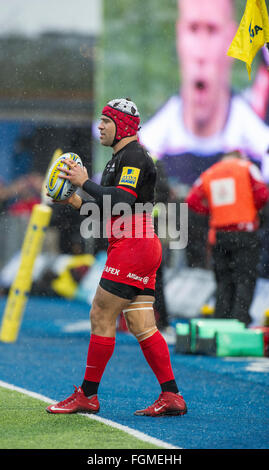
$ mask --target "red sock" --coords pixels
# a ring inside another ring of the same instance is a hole
[[[104,337],[92,334],[90,340],[88,351],[87,362],[84,379],[88,381],[95,382],[100,382],[106,366],[113,353],[115,345],[115,338],[108,337]]]
[[[172,369],[169,350],[167,344],[165,340],[159,331],[139,343],[145,357],[148,363],[158,380],[159,384],[173,380],[174,380],[174,375]]]

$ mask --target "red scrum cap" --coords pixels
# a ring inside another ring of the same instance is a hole
[[[139,129],[140,120],[139,113],[137,107],[134,102],[133,102],[127,98],[120,98],[118,99],[114,99],[108,102],[106,106],[102,109],[102,114],[107,116],[113,120],[116,126],[116,132],[114,140],[112,146],[113,146],[123,138],[136,135],[136,134]]]

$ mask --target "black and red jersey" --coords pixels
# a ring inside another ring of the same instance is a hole
[[[107,163],[102,175],[101,182],[101,186],[106,187],[116,187],[128,192],[136,197],[135,203],[150,203],[154,204],[155,196],[156,172],[155,164],[147,151],[138,141],[132,141],[114,155],[111,160]]]

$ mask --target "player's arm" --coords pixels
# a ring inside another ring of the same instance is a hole
[[[131,205],[137,200],[135,195],[125,191],[118,187],[104,187],[97,184],[89,179],[85,181],[82,187],[83,190],[94,198],[97,204],[101,207],[103,203],[103,197],[108,195],[111,196],[111,204],[112,206],[118,203],[127,203]]]
[[[85,167],[81,167],[77,165],[70,168],[61,168],[61,171],[65,173],[62,177],[69,180],[73,184],[81,188],[88,194],[93,197],[98,206],[102,208],[103,202],[103,197],[107,195],[111,196],[111,205],[121,202],[127,203],[131,205],[135,202],[136,196],[129,192],[123,191],[119,188],[115,187],[105,187],[101,186],[94,182],[89,179],[88,173]],[[75,193],[69,198],[65,202],[68,204],[72,205],[75,209],[79,210],[82,205],[84,201],[79,195]],[[69,161],[67,158],[67,164]],[[72,164],[72,161],[69,162]]]
[[[130,152],[129,150],[128,154],[124,155],[115,176],[115,186],[101,186],[92,181],[88,178],[84,183],[83,181],[82,189],[93,197],[101,208],[102,207],[103,201],[103,197],[107,195],[111,196],[111,204],[112,206],[118,203],[126,203],[132,206],[135,202],[137,198],[137,192],[141,184],[143,172],[143,161],[137,152]]]

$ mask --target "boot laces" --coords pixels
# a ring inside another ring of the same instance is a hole
[[[74,401],[77,397],[77,393],[79,393],[77,387],[74,385],[75,390],[73,394],[72,395],[68,397],[64,400],[58,403],[58,406],[65,406],[69,404]]]
[[[162,396],[162,392],[159,397],[159,398],[148,408],[153,409],[157,406],[161,406],[166,404],[166,403]]]

